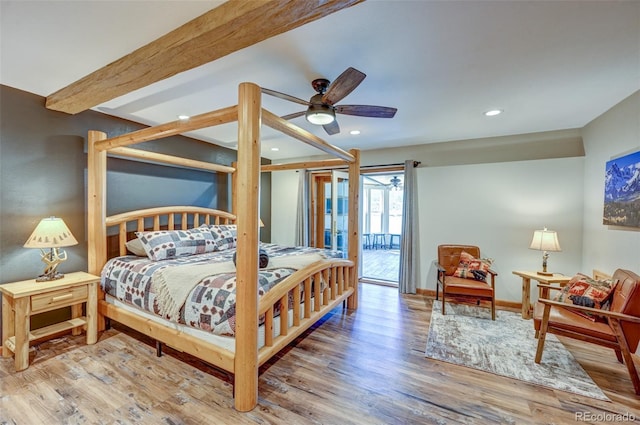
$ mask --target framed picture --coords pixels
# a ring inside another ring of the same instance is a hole
[[[604,196],[604,203],[603,224],[608,225],[624,226],[640,228],[640,151],[632,153],[606,162]]]

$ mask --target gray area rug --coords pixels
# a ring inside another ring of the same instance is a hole
[[[461,304],[447,304],[446,315],[442,317],[440,301],[434,301],[425,355],[426,357],[480,370],[542,386],[607,401],[611,401],[594,382],[572,355],[553,334],[547,334],[541,364],[534,363],[537,344],[532,320],[524,320],[519,313],[496,310],[496,321],[491,321],[489,309]]]

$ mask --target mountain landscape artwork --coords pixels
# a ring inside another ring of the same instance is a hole
[[[640,151],[618,158],[606,162],[605,182],[604,205],[603,224],[640,228]]]

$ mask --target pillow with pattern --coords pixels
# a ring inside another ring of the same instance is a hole
[[[136,234],[143,246],[147,255],[151,260],[156,261],[200,254],[214,251],[216,246],[214,238],[208,228],[201,228],[203,227],[186,230],[164,230],[158,231],[136,232]]]
[[[578,272],[554,297],[555,301],[576,305],[605,310],[609,310],[612,295],[617,283],[611,279],[601,280],[596,280]],[[603,316],[587,312],[571,310],[572,312],[593,321],[607,321]]]
[[[135,238],[126,242],[126,247],[128,251],[137,256],[143,257],[147,257],[148,256],[144,247],[142,243],[139,238]]]
[[[477,280],[486,282],[486,278],[493,261],[492,259],[477,259],[470,254],[464,251],[461,251],[459,266],[452,276],[463,278]]]
[[[215,250],[220,251],[235,248],[237,244],[237,227],[234,223],[234,225],[213,225],[209,226],[210,231],[214,239],[216,247]]]

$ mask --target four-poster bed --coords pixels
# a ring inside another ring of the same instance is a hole
[[[239,87],[238,105],[199,115],[186,122],[177,121],[110,138],[100,131],[89,131],[88,143],[88,254],[89,272],[100,275],[108,261],[107,240],[108,228],[116,227],[117,250],[121,257],[127,254],[127,241],[135,232],[196,228],[202,225],[209,226],[235,224],[237,233],[235,278],[235,338],[231,347],[224,348],[206,338],[201,338],[174,325],[110,301],[103,287],[99,301],[99,315],[102,326],[106,318],[122,323],[161,342],[193,355],[233,374],[234,382],[235,408],[240,411],[249,411],[257,405],[259,367],[333,308],[346,301],[348,308],[356,309],[358,300],[357,271],[359,242],[358,223],[359,150],[347,152],[332,145],[262,108],[260,87],[251,83],[242,83]],[[297,164],[297,168],[314,168],[341,163],[349,166],[349,230],[347,259],[327,258],[299,267],[262,296],[258,296],[259,263],[258,253],[259,241],[258,212],[260,173],[293,168],[294,164],[283,166],[260,166],[260,124],[266,125],[333,155],[338,159]],[[106,191],[107,153],[181,166],[194,167],[231,175],[233,192],[232,213],[191,206],[154,208],[106,217]],[[238,166],[231,167],[184,159],[128,148],[132,144],[170,136],[201,128],[232,122],[238,120]]]

